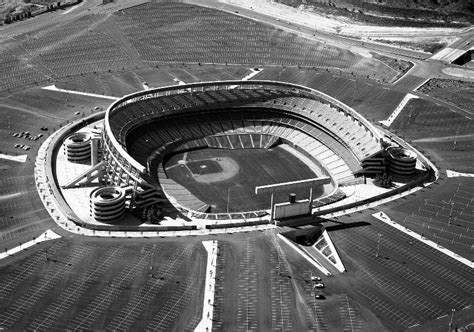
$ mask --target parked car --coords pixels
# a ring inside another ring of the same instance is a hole
[[[325,299],[325,296],[322,294],[315,294],[315,299],[321,300]]]
[[[312,276],[311,279],[313,281],[321,281],[321,278],[318,276]]]
[[[317,288],[324,288],[325,287],[323,283],[318,283],[314,285],[315,290]]]

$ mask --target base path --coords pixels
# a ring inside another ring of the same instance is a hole
[[[202,174],[195,174],[188,168],[190,172],[194,178],[197,182],[211,184],[211,183],[220,182],[231,179],[239,173],[240,168],[237,162],[233,159],[229,157],[218,157],[209,159],[218,163],[222,170],[218,173]],[[210,160],[208,159],[203,159],[203,161]],[[194,162],[198,162],[201,160],[196,160]]]

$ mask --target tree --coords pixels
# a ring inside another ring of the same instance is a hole
[[[392,177],[386,173],[385,172],[382,174],[377,174],[375,179],[375,183],[379,184],[381,187],[386,188],[391,188],[393,185]]]

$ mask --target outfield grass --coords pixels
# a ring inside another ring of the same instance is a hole
[[[207,164],[210,158],[229,157],[236,161],[240,169],[237,175],[230,179],[223,181],[211,183],[200,183],[194,180],[188,169],[184,167],[176,167],[167,169],[167,175],[174,180],[184,186],[199,199],[213,207],[211,212],[226,212],[228,203],[230,212],[270,209],[270,195],[255,195],[255,186],[307,179],[317,177],[309,167],[282,148],[277,147],[269,150],[259,149],[230,150],[220,149],[205,149],[192,151],[187,153],[187,161],[192,163],[193,168],[201,166],[197,160],[203,160],[203,164]],[[174,156],[166,163],[165,168],[175,165],[178,161],[183,159],[184,154],[179,154]],[[283,202],[288,200],[289,191],[284,193],[275,195],[275,202]],[[299,199],[308,198],[309,194],[305,191],[297,190],[296,194]],[[314,197],[321,195],[323,191],[321,187],[314,193]],[[226,201],[229,196],[229,202]]]

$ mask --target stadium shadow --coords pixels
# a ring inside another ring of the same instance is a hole
[[[297,228],[303,226],[315,226],[320,224],[325,221],[325,219],[317,217],[317,216],[310,215],[306,215],[304,216],[298,216],[278,219],[278,226],[283,227],[288,227]]]
[[[333,220],[330,221],[338,224],[336,225],[326,226],[325,229],[329,232],[344,229],[359,227],[371,225],[370,223],[365,221],[361,221],[350,223],[343,223]]]

